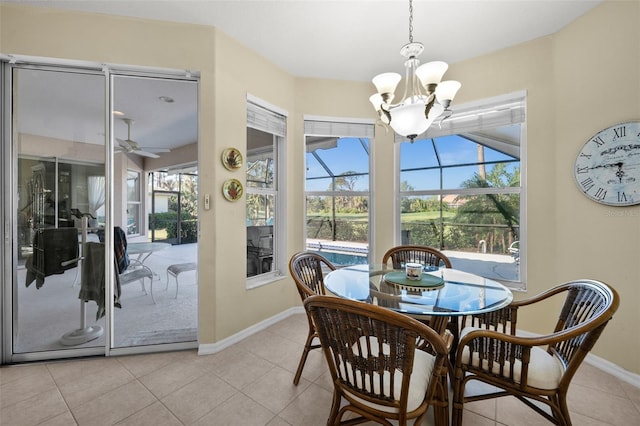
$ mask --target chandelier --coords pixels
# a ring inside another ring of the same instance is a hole
[[[409,0],[409,43],[401,48],[400,53],[405,59],[405,81],[404,92],[401,102],[392,105],[396,88],[402,78],[400,74],[390,72],[377,75],[372,80],[378,92],[369,98],[383,124],[388,125],[397,133],[408,138],[413,142],[416,137],[427,130],[434,120],[439,116],[448,117],[453,113],[449,109],[450,104],[462,84],[457,81],[441,81],[444,74],[448,68],[447,63],[440,61],[434,61],[420,65],[418,57],[424,50],[423,43],[413,42],[413,4]]]

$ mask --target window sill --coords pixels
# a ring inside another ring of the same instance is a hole
[[[246,285],[246,289],[250,290],[274,283],[282,280],[286,278],[286,276],[276,271],[268,273],[266,273],[258,276],[247,278]]]

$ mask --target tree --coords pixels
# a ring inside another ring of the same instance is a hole
[[[455,223],[474,225],[497,225],[493,227],[487,227],[488,231],[483,234],[477,234],[470,240],[485,240],[490,251],[494,251],[494,247],[497,243],[505,250],[512,241],[518,239],[519,211],[519,196],[512,194],[482,194],[478,195],[462,195],[456,199],[462,201],[455,218]],[[463,183],[461,187],[472,188],[508,187],[519,185],[520,177],[520,171],[518,167],[509,173],[505,164],[497,164],[484,180],[478,173]],[[501,226],[506,226],[509,231],[509,242],[505,241],[505,236],[498,231]],[[468,241],[471,235],[465,233]],[[486,228],[477,227],[481,230]]]
[[[340,192],[354,192],[357,182],[361,176],[355,174],[356,172],[352,171],[348,171],[340,175],[335,177],[329,190]],[[362,197],[344,196],[335,196],[336,207],[335,205],[336,211],[345,212],[352,212],[357,210],[357,204],[361,202],[355,198],[360,198]]]

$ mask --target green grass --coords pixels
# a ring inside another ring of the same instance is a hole
[[[402,223],[419,222],[428,222],[440,219],[440,212],[436,211],[423,211],[425,212],[405,213],[402,214]],[[335,213],[336,220],[347,221],[364,222],[368,221],[368,213]],[[321,220],[330,221],[331,219],[331,214],[327,213],[328,214],[308,214],[307,218],[316,222]],[[444,219],[456,216],[454,212],[445,212],[443,212]]]
[[[367,222],[369,218],[367,213],[336,213],[335,216],[336,220],[343,220],[356,221]],[[332,219],[332,215],[329,213],[325,214],[308,214],[307,219],[315,221],[319,221],[324,219],[325,221],[329,221]]]
[[[432,221],[440,219],[440,212],[434,211],[423,211],[425,212],[405,213],[402,214],[402,223],[419,222],[425,222]],[[443,218],[450,218],[455,216],[455,213],[449,212],[443,212]]]

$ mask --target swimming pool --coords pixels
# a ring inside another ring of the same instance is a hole
[[[321,255],[335,265],[349,265],[368,264],[368,256],[330,251],[318,250],[312,250],[312,251]]]

